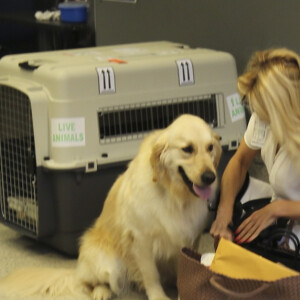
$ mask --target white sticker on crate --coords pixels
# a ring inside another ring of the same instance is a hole
[[[98,68],[97,69],[98,78],[99,90],[100,94],[113,93],[115,93],[116,90],[115,85],[115,81],[114,72],[113,68],[109,67],[100,67]]]
[[[178,60],[176,61],[178,69],[179,82],[180,86],[190,85],[195,83],[194,80],[194,76],[193,65],[190,59],[187,59],[183,60]]]
[[[235,122],[244,118],[245,116],[245,111],[243,106],[242,106],[240,97],[238,93],[235,93],[228,96],[226,97],[227,101],[228,107],[232,122]]]
[[[72,147],[85,146],[85,118],[55,118],[51,119],[51,133],[52,147]]]

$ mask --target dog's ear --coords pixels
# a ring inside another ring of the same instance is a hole
[[[150,159],[150,163],[153,169],[153,181],[155,182],[158,180],[159,176],[159,174],[163,172],[163,157],[162,159],[163,154],[166,150],[168,147],[166,142],[164,138],[162,137],[160,137],[153,146],[151,155]]]
[[[215,140],[216,155],[214,159],[214,165],[216,169],[218,165],[221,157],[222,151],[221,143],[220,142],[222,138],[217,134],[213,132],[213,136]]]

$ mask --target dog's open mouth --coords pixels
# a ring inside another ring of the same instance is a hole
[[[186,174],[184,170],[180,165],[178,168],[178,170],[184,182],[192,193],[197,197],[208,200],[211,196],[212,192],[212,190],[211,186],[201,186],[197,185],[190,180]]]

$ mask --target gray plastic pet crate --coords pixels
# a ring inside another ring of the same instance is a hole
[[[221,142],[225,151],[221,163],[221,171],[230,156],[231,151],[236,149],[246,127],[245,115],[236,90],[237,73],[234,58],[227,53],[205,49],[192,49],[185,45],[168,42],[152,42],[101,47],[5,56],[0,62],[0,188],[1,222],[31,237],[44,242],[68,254],[75,255],[78,249],[78,238],[100,213],[107,193],[117,175],[125,169],[127,164],[135,155],[142,138],[151,130],[166,127],[174,118],[183,113],[195,114],[205,119],[222,138]]]

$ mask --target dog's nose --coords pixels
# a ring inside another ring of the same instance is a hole
[[[202,179],[203,184],[208,185],[214,182],[214,181],[216,177],[216,176],[213,172],[209,171],[205,171],[201,176],[201,181]]]

